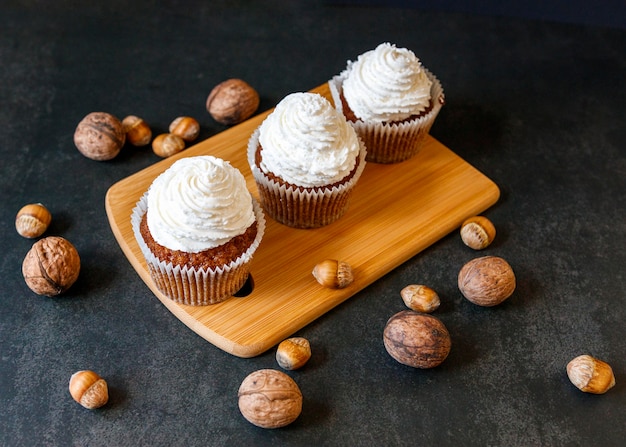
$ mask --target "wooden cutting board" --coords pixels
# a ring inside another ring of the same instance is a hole
[[[131,210],[156,177],[179,158],[200,155],[213,155],[229,161],[245,175],[249,190],[258,199],[256,187],[246,160],[246,148],[249,137],[271,111],[267,111],[138,172],[114,184],[106,194],[105,205],[111,228],[120,246],[133,267],[155,296],[178,318],[194,332],[221,349],[238,357],[253,357],[264,352],[392,270],[444,236],[458,228],[464,219],[482,212],[497,201],[500,193],[497,185],[435,139],[429,137],[423,150],[413,159],[394,165],[368,164],[356,186],[348,212],[338,221],[326,227],[311,230],[293,229],[282,225],[268,217],[265,235],[252,261],[251,274],[254,284],[252,292],[244,297],[234,297],[215,305],[196,307],[176,304],[158,291],[150,277],[143,257],[134,238],[130,222]],[[310,274],[315,264],[327,258],[344,260],[353,266],[355,280],[348,288],[337,290],[322,288]],[[324,84],[312,90],[330,99],[328,85]]]

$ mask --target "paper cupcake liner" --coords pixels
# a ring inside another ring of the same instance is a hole
[[[424,69],[427,76],[432,81],[431,96],[433,107],[427,114],[410,121],[394,123],[380,123],[366,122],[359,120],[355,122],[349,121],[364,142],[367,149],[367,161],[377,163],[397,163],[411,158],[417,154],[423,146],[424,141],[445,101],[444,91],[439,80],[429,70]],[[343,81],[345,80],[345,74],[335,76],[328,82],[332,98],[337,110],[343,113],[342,102],[341,98]]]
[[[140,232],[140,223],[147,210],[147,193],[145,193],[132,211],[131,218],[132,228],[140,249],[144,256],[152,279],[160,292],[177,303],[196,306],[214,304],[221,302],[232,296],[243,287],[250,273],[250,262],[254,253],[258,247],[265,231],[265,220],[263,212],[259,204],[253,198],[253,204],[257,226],[257,234],[252,244],[240,257],[221,267],[214,269],[192,268],[185,266],[174,265],[170,262],[161,261],[150,251]]]
[[[258,189],[262,207],[267,214],[280,223],[293,228],[318,228],[334,222],[344,215],[348,208],[352,191],[363,171],[366,164],[366,147],[359,138],[361,149],[359,153],[359,161],[356,171],[350,179],[344,183],[330,187],[311,189],[301,189],[294,185],[282,184],[265,175],[255,161],[255,156],[258,146],[259,130],[257,127],[249,140],[247,154],[250,167]]]

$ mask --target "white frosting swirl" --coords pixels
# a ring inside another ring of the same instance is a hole
[[[360,150],[359,140],[354,130],[340,113],[321,95],[314,93],[292,93],[281,100],[274,110],[261,124],[259,132],[259,141],[262,147],[262,161],[260,167],[265,173],[271,172],[289,183],[304,187],[325,186],[342,180],[353,170]]]
[[[343,84],[343,94],[350,107],[357,117],[364,121],[383,122],[400,121],[425,110],[429,105],[431,97],[430,92],[432,84],[419,60],[412,51],[387,43],[382,43],[374,49],[360,55],[355,62],[348,61],[347,69],[341,75],[345,77]]]
[[[243,233],[255,220],[251,195],[247,189],[245,179],[241,173],[226,161],[212,156],[199,156],[180,159],[154,180],[148,191],[147,222],[151,233],[156,242],[170,249],[196,253],[222,245],[234,237]]]

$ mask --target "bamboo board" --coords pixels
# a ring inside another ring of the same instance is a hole
[[[176,304],[158,291],[150,277],[143,257],[134,238],[130,222],[131,211],[152,180],[179,158],[209,154],[228,160],[245,175],[249,189],[258,200],[258,195],[246,158],[247,139],[270,111],[266,111],[246,121],[119,181],[108,190],[105,200],[106,212],[113,232],[121,248],[133,267],[155,296],[178,318],[193,331],[222,350],[239,357],[253,357],[264,352],[392,270],[455,229],[468,217],[481,213],[497,201],[500,193],[497,185],[432,137],[428,137],[425,148],[413,159],[394,165],[368,164],[354,191],[349,210],[340,220],[326,227],[311,230],[293,229],[282,225],[268,217],[266,232],[252,262],[251,273],[255,287],[247,297],[234,297],[216,305],[196,307]],[[348,288],[337,290],[325,289],[316,282],[311,273],[315,263],[328,258],[344,260],[353,266],[355,280]],[[324,84],[312,90],[330,99],[328,85]]]

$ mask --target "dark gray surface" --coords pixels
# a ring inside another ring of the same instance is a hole
[[[0,316],[0,446],[249,445],[474,445],[478,446],[619,445],[626,437],[624,372],[626,368],[625,306],[626,224],[626,108],[626,32],[613,28],[396,8],[318,6],[276,2],[271,6],[241,2],[153,2],[141,4],[113,1],[97,7],[70,2],[28,2],[24,7],[5,1],[0,7],[0,149],[2,280]],[[104,194],[113,183],[159,160],[149,149],[126,148],[113,162],[97,162],[84,158],[71,143],[75,125],[89,112],[101,110],[120,116],[140,114],[160,133],[176,115],[192,115],[201,121],[203,139],[224,130],[205,113],[204,102],[213,85],[229,77],[243,77],[261,93],[263,111],[291,92],[311,89],[344,68],[346,61],[386,40],[410,48],[442,81],[448,99],[431,133],[495,181],[503,191],[499,203],[486,213],[498,227],[497,242],[480,255],[462,245],[457,233],[448,236],[302,330],[313,346],[314,356],[304,369],[290,373],[304,392],[304,412],[292,426],[277,430],[261,430],[245,421],[237,409],[237,388],[246,375],[259,368],[276,367],[273,350],[253,359],[241,359],[222,352],[183,326],[149,291],[125,259],[110,230],[104,208]],[[386,355],[381,340],[385,320],[404,307],[398,291],[409,283],[425,283],[438,290],[444,302],[437,313],[452,334],[453,346],[449,358],[437,369],[422,371],[402,366]],[[14,215],[23,204],[41,201],[54,213],[49,234],[64,236],[75,244],[84,262],[80,278],[65,296],[53,299],[33,295],[22,280],[21,262],[32,243],[14,232]],[[464,262],[485,253],[506,258],[517,273],[518,287],[513,297],[497,308],[479,308],[464,300],[456,288],[456,275]],[[604,396],[585,395],[570,384],[564,371],[568,360],[586,352],[612,364],[618,384]],[[88,368],[99,372],[110,382],[111,400],[105,408],[91,412],[72,402],[66,385],[73,371]]]

